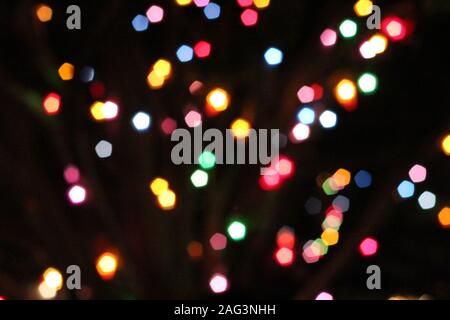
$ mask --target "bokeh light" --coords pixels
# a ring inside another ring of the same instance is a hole
[[[409,176],[412,182],[416,183],[420,183],[425,181],[427,176],[427,170],[424,166],[417,164],[411,168],[409,172]]]
[[[367,16],[371,14],[373,10],[373,5],[372,1],[368,0],[360,0],[356,2],[354,6],[354,10],[357,15],[361,17]]]
[[[442,139],[441,146],[443,151],[445,155],[449,156],[450,154],[450,134],[448,134]]]
[[[387,35],[390,39],[394,41],[398,41],[402,40],[406,37],[407,33],[407,27],[405,21],[401,19],[398,17],[393,16],[391,17],[387,17],[382,21],[382,25],[381,25],[383,33]]]
[[[52,268],[48,268],[44,273],[43,276],[44,281],[48,287],[57,291],[61,289],[63,285],[63,278],[61,272],[55,268],[50,267]]]
[[[365,238],[360,244],[359,247],[359,251],[361,255],[365,257],[372,256],[376,254],[378,250],[378,243],[374,238],[368,237],[369,238]]]
[[[342,37],[347,38],[352,38],[357,34],[358,28],[356,22],[350,19],[345,19],[339,26],[339,30]]]
[[[103,159],[111,157],[113,149],[113,147],[111,143],[105,140],[101,140],[96,146],[95,149],[96,153],[99,158]]]
[[[206,186],[207,186],[209,178],[208,175],[208,173],[202,170],[196,170],[191,176],[191,181],[195,188],[202,188]]]
[[[145,112],[138,112],[133,116],[132,121],[133,128],[137,131],[142,132],[146,131],[150,128],[151,122],[151,118],[149,114]]]
[[[192,60],[194,55],[194,51],[193,48],[187,45],[183,45],[177,50],[176,54],[180,62],[184,62],[182,63],[188,62]]]
[[[118,257],[114,254],[110,252],[105,252],[99,257],[98,258],[96,262],[96,269],[101,278],[106,281],[112,280],[115,276],[118,266]]]
[[[357,83],[359,88],[362,93],[366,94],[370,94],[374,93],[377,89],[378,85],[378,81],[377,77],[373,74],[368,72],[363,74],[358,78],[358,79]]]
[[[301,103],[309,103],[313,101],[314,101],[314,99],[315,93],[313,88],[309,86],[302,86],[297,93],[297,96]]]
[[[176,195],[172,190],[168,189],[161,192],[157,199],[160,207],[163,210],[167,211],[172,210],[175,208],[176,202]]]
[[[206,6],[204,7],[203,11],[205,16],[210,20],[214,20],[220,17],[221,12],[221,8],[218,4],[211,2]]]
[[[147,10],[146,15],[150,23],[158,23],[162,21],[164,17],[164,9],[156,5],[153,5]]]
[[[50,93],[44,98],[42,103],[44,110],[48,115],[52,116],[58,114],[60,110],[61,106],[61,98],[58,94],[54,93]]]
[[[337,40],[337,34],[334,30],[327,28],[329,29],[325,29],[320,36],[320,40],[323,46],[326,47],[330,47],[335,45]]]
[[[277,48],[272,47],[268,49],[267,49],[264,55],[264,57],[266,61],[266,63],[272,66],[277,65],[279,65],[283,60],[283,52]]]
[[[409,181],[405,180],[398,185],[397,190],[397,191],[401,198],[405,199],[413,196],[415,191],[415,187],[414,184]]]
[[[231,128],[233,136],[238,139],[243,139],[247,137],[249,135],[251,127],[250,123],[247,120],[240,118],[238,119],[237,119],[231,124]]]
[[[225,111],[228,107],[230,102],[230,98],[228,94],[225,90],[220,88],[217,88],[213,90],[207,95],[206,100],[207,105],[211,107],[215,112],[220,112]]]
[[[331,111],[327,110],[320,115],[319,120],[319,121],[323,128],[328,129],[333,128],[336,126],[337,122],[337,114]]]
[[[241,15],[241,20],[244,26],[249,27],[255,26],[257,24],[258,20],[258,12],[252,9],[246,9]]]
[[[308,107],[305,107],[301,109],[300,110],[297,114],[297,118],[302,124],[309,125],[314,123],[315,119],[315,111],[312,109]]]
[[[52,20],[53,15],[53,11],[48,5],[42,4],[38,6],[36,10],[36,15],[40,22],[48,22]]]
[[[288,267],[292,265],[294,260],[294,253],[292,249],[284,247],[280,248],[278,248],[275,253],[274,257],[277,264],[283,267]]]
[[[446,207],[442,208],[438,215],[438,220],[440,224],[443,228],[450,228],[450,207]]]
[[[147,30],[149,25],[149,21],[147,17],[139,14],[134,17],[132,21],[132,25],[135,30],[135,31],[140,32],[146,31]]]
[[[58,70],[58,73],[60,77],[63,81],[68,81],[73,79],[75,70],[74,66],[72,64],[65,62],[67,63],[63,63]]]
[[[243,222],[239,221],[234,221],[228,226],[227,231],[229,236],[232,240],[236,241],[240,241],[244,239],[246,237],[247,229],[246,225]]]
[[[220,233],[215,233],[210,239],[210,241],[209,241],[212,248],[216,251],[220,251],[225,249],[227,245],[227,237],[224,235]]]
[[[419,195],[418,202],[420,206],[423,210],[429,210],[434,208],[436,204],[436,195],[433,193],[428,191],[424,191],[420,196]]]
[[[209,284],[211,289],[213,293],[218,294],[225,293],[228,289],[229,284],[228,283],[228,279],[223,274],[217,273],[211,277]]]
[[[362,189],[370,187],[372,183],[372,178],[371,174],[367,171],[363,170],[361,170],[357,172],[354,178],[354,180],[357,186]]]
[[[205,170],[209,170],[215,167],[216,163],[216,157],[213,152],[208,151],[204,151],[199,157],[199,159],[198,161],[201,168]]]
[[[159,178],[155,178],[150,184],[150,189],[155,196],[158,196],[169,189],[169,184],[167,180],[157,177]]]
[[[84,203],[86,199],[87,193],[86,189],[83,187],[79,185],[75,185],[71,187],[68,192],[68,197],[70,201],[73,205],[80,205]]]
[[[201,59],[203,59],[209,57],[211,53],[212,48],[210,43],[206,41],[199,41],[199,42],[195,44],[194,49],[195,56]]]
[[[330,293],[326,292],[322,292],[320,293],[316,296],[315,300],[320,300],[329,301],[334,300],[333,296]]]

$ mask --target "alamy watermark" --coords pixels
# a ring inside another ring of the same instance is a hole
[[[234,164],[258,164],[262,166],[274,165],[279,160],[280,136],[279,129],[249,129],[247,138],[236,138],[233,134],[232,130],[228,129],[224,133],[218,129],[209,129],[203,132],[201,124],[194,128],[193,138],[190,131],[186,129],[180,128],[173,131],[171,137],[171,141],[178,142],[173,148],[171,154],[172,161],[175,165],[188,164],[199,164],[199,159],[202,152],[208,151],[216,155],[216,164],[225,164],[229,165]],[[272,174],[267,168],[261,167],[261,175]],[[209,144],[204,147],[204,142]]]

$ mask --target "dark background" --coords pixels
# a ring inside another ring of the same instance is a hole
[[[83,286],[90,288],[93,298],[209,298],[208,278],[220,267],[225,270],[231,282],[229,297],[276,298],[314,298],[322,289],[331,292],[338,299],[385,299],[397,294],[450,299],[450,276],[449,233],[439,227],[436,216],[439,209],[448,204],[449,178],[448,159],[438,147],[442,137],[449,132],[449,65],[450,7],[447,1],[392,1],[380,3],[382,14],[395,14],[414,23],[413,33],[403,41],[390,44],[387,52],[372,60],[362,60],[357,47],[370,30],[364,30],[354,40],[340,41],[333,50],[323,50],[318,37],[326,27],[336,28],[341,21],[354,16],[353,1],[272,1],[269,8],[260,12],[260,20],[256,28],[243,28],[238,17],[242,11],[234,1],[215,1],[223,6],[220,19],[209,22],[195,5],[184,9],[171,1],[78,1],[82,10],[82,31],[68,31],[65,26],[65,7],[78,2],[48,1],[53,10],[53,20],[47,24],[39,23],[34,14],[35,1],[1,1],[0,13],[0,295],[21,299],[31,297],[44,270],[51,265],[63,270],[69,265],[77,263],[83,270]],[[340,121],[333,131],[315,129],[311,139],[300,145],[289,144],[282,152],[296,160],[296,175],[277,192],[263,192],[258,185],[258,166],[217,166],[206,190],[194,190],[188,179],[195,166],[175,167],[170,160],[171,142],[158,128],[159,121],[170,115],[183,125],[183,108],[188,104],[203,106],[204,97],[191,97],[187,88],[193,80],[201,80],[209,88],[220,86],[228,89],[233,100],[230,109],[219,117],[207,119],[206,127],[226,128],[240,114],[252,114],[254,128],[279,128],[286,133],[293,125],[299,104],[296,95],[299,87],[314,81],[325,86],[323,104],[338,112]],[[305,212],[304,203],[311,196],[320,197],[325,205],[331,201],[316,185],[315,178],[322,172],[333,172],[342,166],[354,173],[361,169],[371,171],[374,183],[369,189],[361,190],[352,185],[343,192],[351,201],[350,211],[345,214],[340,243],[320,262],[308,266],[299,255],[293,267],[282,270],[272,259],[276,233],[284,224],[294,227],[298,238],[297,252],[305,242],[320,235],[323,215],[310,216]],[[76,78],[68,83],[58,79],[57,69],[66,60],[79,69],[86,64],[96,69],[96,79],[104,82],[107,96],[117,99],[121,108],[119,120],[103,125],[90,120],[89,107],[93,100],[86,85]],[[358,111],[347,113],[332,97],[331,79],[340,74],[358,75],[366,69],[376,73],[381,81],[376,95],[360,98]],[[398,201],[394,189],[416,162],[428,168],[428,180],[415,191],[430,190],[438,196],[438,205],[429,213],[423,213],[416,200]],[[223,253],[212,252],[208,245],[209,237],[216,232],[224,232],[229,218],[236,215],[245,217],[249,227],[248,238],[242,243],[231,243]],[[89,203],[80,207],[71,207],[66,199],[67,186],[61,173],[70,162],[79,167],[89,192]],[[178,196],[178,207],[170,213],[161,212],[148,189],[148,183],[156,176],[167,177]],[[121,267],[114,281],[103,282],[95,272],[95,259],[108,245],[117,248],[121,257]],[[161,91],[151,91],[144,82],[149,68],[159,57],[168,57],[174,68],[172,79]],[[211,58],[183,64],[177,62],[175,51],[182,43],[193,44],[202,39],[210,41],[213,47]],[[144,14],[151,3],[164,5],[167,18],[159,25],[151,25],[147,32],[137,33],[131,28],[131,19],[138,13]],[[63,100],[62,113],[50,119],[41,111],[41,100],[50,91],[59,91]],[[143,108],[153,115],[153,128],[145,135],[136,133],[130,126],[130,116]],[[358,241],[369,235],[377,237],[381,248],[374,258],[362,258],[357,252]],[[375,263],[382,268],[382,291],[369,291],[366,287],[366,267]],[[271,45],[281,48],[286,57],[278,68],[268,68],[263,61],[264,50]],[[100,139],[106,139],[114,144],[113,156],[105,160],[98,159],[93,148]],[[192,262],[185,249],[191,240],[203,242],[205,250],[203,258]],[[63,291],[58,298],[81,298],[83,294]]]

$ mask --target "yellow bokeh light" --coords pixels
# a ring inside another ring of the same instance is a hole
[[[357,15],[361,17],[370,15],[372,13],[373,5],[372,1],[366,0],[360,0],[356,2],[354,6],[354,10]]]
[[[168,190],[169,186],[169,182],[164,179],[160,178],[157,178],[153,180],[150,185],[150,188],[152,192],[155,196],[160,196],[163,192]]]
[[[353,100],[356,96],[357,89],[355,84],[352,80],[344,79],[340,81],[336,87],[335,91],[338,101],[343,101],[345,102]]]
[[[220,88],[215,88],[217,89],[212,90],[207,96],[206,100],[209,106],[210,106],[217,112],[225,111],[228,108],[230,99],[228,93],[224,90]]]
[[[36,10],[36,15],[40,22],[47,22],[51,20],[53,15],[53,11],[52,10],[49,6],[43,4],[39,6],[38,7]]]
[[[153,72],[155,72],[157,76],[161,78],[166,79],[171,75],[172,69],[170,62],[164,59],[160,59],[154,64],[153,68]]]
[[[192,0],[176,0],[176,3],[181,6],[186,6],[192,3]]]
[[[328,228],[323,231],[321,238],[325,243],[326,245],[331,246],[335,245],[338,243],[339,239],[339,233],[337,230],[330,228]]]
[[[101,278],[105,280],[109,280],[113,278],[116,272],[118,263],[118,259],[116,255],[110,252],[105,252],[97,259],[96,266],[97,271],[101,277]]]
[[[94,119],[94,120],[99,121],[104,120],[105,118],[103,111],[103,109],[104,103],[99,101],[95,102],[91,105],[90,110],[91,114]]]
[[[442,149],[444,153],[448,156],[450,155],[450,134],[448,134],[442,141]]]
[[[374,34],[369,40],[370,46],[373,51],[377,54],[380,54],[384,52],[387,48],[388,44],[388,40],[384,35],[380,34]]]
[[[450,207],[445,207],[439,212],[438,217],[439,222],[443,228],[450,228]]]
[[[164,190],[158,197],[158,202],[160,206],[163,210],[171,210],[175,207],[176,203],[176,194],[171,190]]]
[[[57,294],[57,290],[53,288],[50,288],[45,281],[43,281],[39,284],[38,288],[38,292],[42,299],[51,299],[55,298],[56,294]]]
[[[261,9],[267,8],[270,4],[270,0],[253,0],[253,2],[256,8]]]
[[[231,128],[233,134],[237,139],[241,139],[245,138],[249,135],[250,129],[250,124],[247,120],[241,119],[237,119],[232,123]]]
[[[53,268],[49,268],[44,272],[43,277],[44,281],[48,287],[55,290],[59,290],[62,288],[63,284],[63,279],[62,275],[57,269]]]
[[[58,73],[62,80],[67,81],[72,80],[74,76],[74,67],[72,64],[68,63],[65,63],[59,68]]]
[[[155,71],[151,71],[153,72],[150,72],[147,78],[148,85],[153,89],[157,89],[161,88],[164,84],[165,80],[164,77],[159,76]]]

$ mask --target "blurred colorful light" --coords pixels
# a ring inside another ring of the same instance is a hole
[[[190,46],[186,45],[182,45],[177,51],[176,54],[180,62],[184,62],[182,63],[188,62],[192,60],[194,55],[194,51]]]
[[[366,257],[368,256],[372,256],[376,254],[378,250],[378,242],[374,239],[369,237],[367,238],[366,238],[361,242],[359,246],[359,250],[361,255]]]
[[[156,5],[153,5],[147,10],[146,15],[150,23],[158,23],[162,21],[164,17],[164,9]]]
[[[53,15],[53,11],[48,5],[42,4],[43,5],[39,5],[36,10],[36,15],[40,22],[47,22],[51,21]]]
[[[438,220],[440,224],[443,228],[450,228],[450,207],[445,207],[439,212],[438,216]]]
[[[297,123],[292,130],[291,135],[294,141],[292,142],[300,142],[304,141],[308,139],[310,135],[310,127],[302,123]]]
[[[370,15],[372,13],[373,9],[373,5],[372,1],[366,0],[360,0],[356,2],[354,6],[354,10],[357,15],[361,17]]]
[[[228,226],[227,230],[228,234],[232,240],[236,241],[240,241],[244,239],[246,236],[247,229],[244,223],[243,223],[239,221],[234,221]]]
[[[404,198],[409,198],[413,196],[415,191],[415,187],[414,184],[409,181],[405,180],[398,185],[397,190],[397,191],[401,198],[406,199]]]
[[[441,145],[442,149],[445,154],[445,155],[449,156],[450,154],[450,134],[447,134],[442,140]]]
[[[113,147],[111,143],[107,141],[103,140],[96,145],[95,150],[98,157],[102,159],[108,158],[112,155]]]
[[[297,93],[297,96],[301,103],[309,103],[315,100],[314,99],[315,94],[314,89],[308,86],[302,86]]]
[[[320,40],[323,46],[327,47],[334,46],[336,43],[337,39],[337,35],[335,31],[331,29],[327,28],[329,29],[325,29],[320,36]]]
[[[231,124],[231,128],[233,136],[238,139],[243,139],[247,137],[249,135],[250,131],[250,124],[247,120],[240,118],[238,119],[237,119]]]
[[[226,292],[228,289],[229,283],[228,285],[228,280],[223,274],[217,273],[211,277],[209,284],[212,291],[216,294],[220,294]]]
[[[411,168],[409,172],[409,176],[412,182],[417,183],[419,183],[425,181],[427,176],[427,169],[421,165],[417,164]]]
[[[206,58],[211,54],[211,45],[209,42],[205,41],[199,41],[194,47],[194,52],[197,57],[201,59]]]
[[[227,245],[227,240],[226,236],[220,233],[215,233],[210,239],[210,244],[213,249],[217,251],[220,251],[225,249]]]
[[[274,256],[275,260],[280,266],[284,267],[288,267],[292,265],[294,260],[294,253],[291,249],[284,247],[277,249]]]
[[[436,195],[428,191],[424,191],[420,196],[419,195],[418,202],[420,206],[423,210],[428,210],[434,208],[436,204]]]
[[[155,196],[158,196],[169,189],[169,185],[168,181],[162,178],[155,178],[150,184],[150,189]]]
[[[207,19],[212,20],[219,18],[221,13],[221,8],[218,4],[211,2],[206,6],[205,6],[203,10],[204,14],[207,18]]]
[[[398,41],[402,40],[406,37],[407,33],[407,30],[405,21],[404,21],[398,17],[387,17],[382,21],[382,25],[381,25],[383,33],[387,35],[390,39],[394,41]]]
[[[331,111],[327,110],[320,115],[319,120],[319,121],[323,128],[327,129],[336,127],[337,122],[337,114]]]
[[[134,17],[132,21],[132,25],[135,30],[135,31],[140,32],[146,31],[147,30],[149,25],[149,21],[146,16],[142,15],[139,14]]]
[[[151,122],[151,118],[149,114],[145,112],[138,112],[133,116],[132,120],[132,124],[135,130],[139,131],[140,132],[146,131],[150,128]]]
[[[217,88],[213,90],[207,95],[206,100],[207,104],[215,110],[213,111],[220,112],[224,111],[228,108],[230,100],[228,93],[223,89],[219,88]]]
[[[216,159],[215,154],[209,151],[204,151],[199,157],[199,164],[202,169],[207,170],[214,168],[216,164]]]
[[[118,257],[114,254],[109,252],[105,252],[99,257],[98,258],[96,262],[96,269],[101,278],[106,281],[113,279],[116,273],[118,264]]]
[[[266,59],[267,64],[272,65],[270,66],[279,65],[283,60],[283,52],[276,48],[272,47],[268,49],[267,49],[264,55],[265,61]]]
[[[358,28],[357,24],[353,20],[347,19],[346,18],[339,26],[339,30],[343,38],[351,38],[353,37],[357,34]]]
[[[191,176],[191,181],[195,188],[201,188],[205,187],[208,183],[209,177],[208,178],[208,173],[202,170],[196,170]]]
[[[169,190],[166,190],[162,191],[160,195],[158,195],[158,202],[161,208],[162,209],[167,211],[170,210],[174,209],[176,204],[176,195],[173,191],[168,189]]]
[[[75,185],[70,188],[68,192],[68,197],[72,204],[77,205],[81,205],[86,199],[86,197],[87,193],[85,188],[79,185]]]
[[[73,65],[69,63],[63,63],[58,70],[58,73],[60,77],[63,81],[68,81],[73,79],[75,69]]]
[[[49,93],[44,99],[42,104],[44,109],[47,114],[52,116],[58,114],[60,110],[61,106],[61,98],[58,94],[54,93]]]
[[[256,25],[258,21],[258,12],[252,9],[246,9],[241,15],[241,20],[244,26],[249,27]]]
[[[358,187],[362,189],[364,188],[368,188],[372,183],[372,177],[370,173],[364,170],[359,170],[361,171],[358,171],[354,178],[355,182]]]
[[[362,92],[365,94],[371,94],[375,92],[378,86],[378,81],[377,77],[373,74],[368,72],[363,74],[359,77],[359,78],[357,82],[360,90]]]
[[[43,277],[44,281],[48,287],[57,291],[61,289],[63,285],[63,279],[62,275],[60,271],[54,268],[49,268],[44,272]]]
[[[309,125],[314,123],[315,119],[315,114],[314,110],[308,107],[303,107],[297,114],[297,118],[302,124]]]

